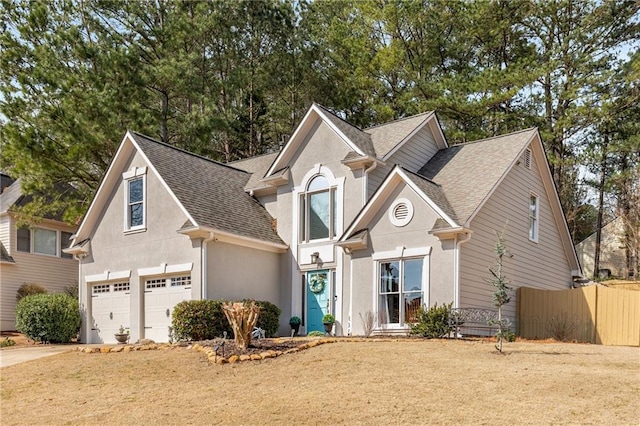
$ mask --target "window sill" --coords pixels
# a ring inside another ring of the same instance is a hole
[[[128,235],[135,234],[139,233],[146,232],[146,227],[138,227],[140,228],[135,228],[125,229],[124,231],[124,235]]]

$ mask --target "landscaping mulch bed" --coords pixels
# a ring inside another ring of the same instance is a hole
[[[219,339],[185,343],[180,343],[181,346],[187,346],[197,344],[203,347],[208,347],[214,350],[218,347],[218,353],[227,357],[234,355],[246,355],[259,354],[268,351],[279,351],[284,352],[290,349],[296,348],[303,344],[311,341],[311,339],[304,339],[298,338],[294,339],[288,338],[267,338],[263,339],[256,339],[252,340],[248,348],[244,349],[235,345],[233,339]],[[223,342],[225,344],[220,346]]]

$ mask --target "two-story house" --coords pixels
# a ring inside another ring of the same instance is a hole
[[[567,288],[580,269],[536,128],[449,148],[433,111],[367,129],[358,129],[319,105],[313,105],[281,151],[223,165],[150,139],[135,132],[127,132],[74,239],[72,248],[66,251],[80,258],[80,298],[84,313],[83,338],[91,342],[109,342],[120,325],[131,328],[132,339],[145,338],[167,341],[173,306],[184,299],[254,299],[271,301],[282,309],[281,332],[288,334],[288,317],[295,314],[303,319],[303,332],[322,329],[322,316],[329,312],[335,314],[337,335],[363,334],[362,314],[374,313],[376,333],[406,333],[418,306],[453,302],[454,306],[491,307],[491,286],[486,282],[494,257],[495,232],[505,229],[507,243],[514,256],[504,265],[514,287]],[[515,296],[505,312],[515,317]]]

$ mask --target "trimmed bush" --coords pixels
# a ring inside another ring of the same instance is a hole
[[[30,295],[37,294],[43,294],[48,293],[47,289],[41,285],[36,283],[25,283],[21,285],[17,291],[16,297],[16,301],[18,302],[25,297]]]
[[[226,330],[230,338],[233,335],[231,327],[226,318],[222,309],[222,302],[215,300],[189,300],[178,303],[174,308],[172,318],[172,326],[175,337],[179,340],[207,340],[221,337]]]
[[[76,337],[81,325],[81,317],[77,300],[65,294],[37,294],[24,297],[16,305],[16,328],[29,338],[38,341],[45,341],[53,343],[69,343],[72,338]]]
[[[416,316],[417,318],[417,323],[410,325],[411,329],[411,334],[418,335],[427,338],[438,338],[447,336],[453,330],[448,321],[452,305],[451,303],[446,305],[438,306],[437,303],[432,307],[426,310],[424,306],[419,308]]]
[[[260,307],[260,312],[256,326],[264,330],[266,337],[272,337],[277,334],[279,327],[279,318],[281,314],[281,309],[275,305],[267,301],[256,301],[256,304]]]
[[[230,338],[234,337],[232,328],[225,316],[222,307],[223,301],[215,300],[190,300],[181,302],[174,307],[172,318],[172,326],[175,337],[179,340],[192,340],[197,341],[214,339],[222,336],[225,330]],[[275,336],[279,328],[279,318],[282,311],[275,305],[266,301],[255,301],[260,309],[257,326],[264,330],[267,337]],[[251,301],[248,299],[241,302]]]

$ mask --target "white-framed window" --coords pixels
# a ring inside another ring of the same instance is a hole
[[[539,197],[535,194],[531,192],[529,200],[529,239],[532,241],[537,242],[539,237]]]
[[[145,289],[149,290],[158,288],[177,287],[182,287],[186,288],[191,285],[191,275],[182,275],[178,276],[164,277],[159,278],[145,279]]]
[[[125,198],[124,202],[125,208],[124,216],[125,220],[124,227],[125,232],[130,231],[140,231],[146,229],[146,167],[135,168],[123,174],[125,188],[124,192]]]
[[[306,242],[315,240],[332,239],[336,237],[337,233],[337,199],[336,195],[337,189],[335,186],[331,186],[327,178],[323,174],[318,174],[310,180],[306,187],[306,191],[300,195],[300,228],[301,241]]]
[[[17,228],[17,250],[21,252],[31,253],[72,259],[73,255],[63,253],[63,249],[68,247],[70,239],[72,234],[68,232],[38,227],[31,228],[25,227]]]
[[[378,262],[378,321],[380,326],[391,325],[402,325],[415,322],[418,309],[425,303],[424,297],[425,285],[423,278],[424,258],[412,258],[406,259],[382,260]]]

